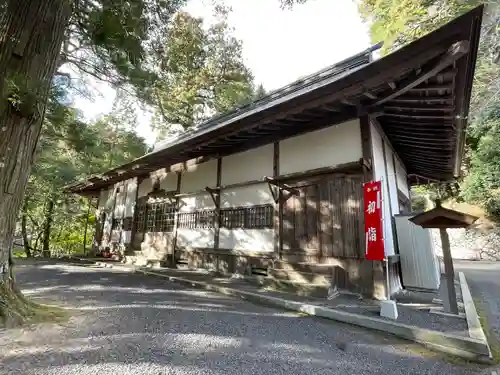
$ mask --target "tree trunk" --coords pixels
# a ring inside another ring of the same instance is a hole
[[[23,240],[24,249],[27,257],[29,258],[32,257],[29,240],[28,241],[27,228],[27,217],[25,213],[22,213],[21,222],[21,228]]]
[[[50,251],[50,240],[51,228],[53,219],[54,203],[52,198],[48,202],[45,215],[45,222],[43,234],[43,246],[42,250],[43,254],[43,257],[48,258],[49,258],[51,254]]]
[[[71,2],[67,0],[3,0],[0,4],[0,269],[1,273],[0,280],[5,282],[9,280],[13,236],[17,217],[23,198],[42,125],[47,100],[47,96],[60,52],[66,26],[71,14]]]

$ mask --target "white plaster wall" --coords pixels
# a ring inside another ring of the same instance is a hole
[[[153,179],[158,179],[160,184],[160,189],[162,189],[166,191],[175,191],[177,188],[177,174],[174,172],[167,171],[164,167],[150,174],[150,178]]]
[[[187,171],[182,173],[181,182],[181,193],[189,193],[196,192],[202,190],[206,187],[215,187],[217,180],[217,160],[214,159],[204,163],[190,166]]]
[[[284,140],[280,142],[280,174],[285,174],[304,171],[317,168],[326,167],[332,167],[341,164],[357,161],[362,157],[361,136],[359,120],[358,119],[306,134]],[[302,126],[308,126],[305,122]]]
[[[101,213],[106,207],[107,202],[108,198],[109,191],[107,190],[101,190],[99,194],[98,206],[97,211],[97,215]]]
[[[255,251],[274,251],[274,229],[234,229],[220,228],[219,243],[220,248],[229,249]],[[221,193],[221,208],[241,207],[265,204],[274,204],[271,192],[267,183],[263,183],[242,187],[224,189]]]
[[[107,210],[112,210],[114,201],[114,186],[115,185],[111,186],[105,191],[104,196],[104,208]]]
[[[116,192],[116,201],[114,205],[114,215],[115,219],[122,218],[125,210],[125,197],[126,189],[127,187],[126,182],[122,182],[115,185],[116,189],[120,190]]]
[[[182,247],[195,247],[212,248],[214,245],[214,229],[198,228],[199,229],[178,228],[177,233],[177,244]],[[181,198],[179,203],[180,205],[179,212],[185,212],[187,213],[205,209],[215,209],[215,205],[211,196],[207,193],[199,194]]]
[[[177,242],[178,246],[184,247],[197,248],[214,248],[214,235],[215,233],[214,229],[193,229],[179,228],[177,234]]]
[[[394,215],[399,213],[399,201],[397,191],[396,172],[393,160],[393,153],[392,149],[390,145],[386,143],[385,146],[386,151],[387,171],[387,180],[389,184],[389,191],[392,214]]]
[[[181,193],[190,193],[202,190],[207,186],[212,187],[216,187],[217,169],[217,160],[211,160],[206,163],[190,166],[187,171],[182,173],[181,180]],[[181,247],[189,247],[214,248],[214,229],[205,229],[201,228],[197,229],[178,228],[177,235],[177,244]],[[214,209],[215,205],[211,196],[209,193],[200,193],[180,198],[180,203],[179,212],[191,212],[203,209]]]
[[[410,193],[407,178],[407,173],[405,168],[396,158],[396,169],[398,188],[406,197],[410,198]]]
[[[385,169],[383,150],[383,143],[382,138],[377,129],[371,124],[372,148],[373,157],[374,177],[375,180],[382,180],[383,214],[384,240],[385,251],[386,255],[394,255],[395,253],[391,220],[389,207],[391,200],[390,194],[388,190],[386,181],[387,177]]]
[[[179,212],[191,212],[204,209],[214,209],[215,205],[211,196],[209,193],[200,193],[202,194],[191,195],[186,197],[182,197],[179,201]]]
[[[127,180],[126,189],[127,189],[127,193],[125,201],[125,209],[124,213],[125,213],[124,217],[133,217],[135,208],[135,202],[137,187],[137,179],[135,178]]]
[[[142,197],[145,196],[152,191],[152,180],[149,178],[147,178],[140,182],[139,189],[138,197]]]
[[[249,251],[270,252],[274,251],[274,229],[234,229],[220,228],[219,241],[220,248],[225,249],[231,249],[243,251]]]
[[[265,176],[273,176],[273,161],[274,145],[270,144],[258,148],[224,157],[222,160],[222,172],[221,177],[222,185],[227,185],[249,181],[261,179]]]
[[[131,231],[123,231],[122,233],[121,242],[125,244],[127,244],[131,242]]]
[[[256,205],[267,204],[274,204],[273,198],[267,183],[257,184],[248,186],[225,189],[222,190],[221,195],[221,208],[239,207]]]

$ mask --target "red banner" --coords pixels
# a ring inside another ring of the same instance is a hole
[[[365,241],[365,255],[367,260],[384,260],[385,255],[383,234],[382,215],[382,188],[381,181],[372,181],[363,185],[364,195],[364,219]]]

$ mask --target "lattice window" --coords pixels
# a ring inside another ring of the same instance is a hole
[[[131,217],[127,217],[123,219],[123,230],[126,231],[131,231],[132,229],[133,222],[133,218]]]
[[[179,228],[192,229],[205,228],[205,229],[214,227],[215,212],[212,210],[204,210],[202,211],[193,212],[187,213],[180,213],[178,216],[178,224]]]
[[[178,226],[179,228],[190,229],[195,229],[196,227],[196,212],[192,212],[190,213],[184,213],[178,214]]]
[[[250,207],[246,209],[246,217],[245,228],[252,229],[258,229],[273,228],[273,221],[274,207],[271,205],[263,205],[259,206]]]
[[[240,208],[225,209],[221,210],[221,227],[232,229],[240,228],[251,229],[258,229],[273,228],[273,219],[274,209],[273,205],[262,205],[260,206],[255,206]]]
[[[156,231],[163,232],[172,232],[174,228],[175,214],[176,208],[175,204],[167,202],[163,202],[157,206],[156,215],[156,223],[155,225]]]
[[[211,210],[209,211],[201,211],[197,212],[197,222],[196,227],[199,228],[213,228],[214,226],[214,222],[215,212]]]
[[[145,223],[147,207],[146,202],[138,202],[136,205],[135,209],[134,220],[134,224],[135,232],[137,232],[144,233],[146,228]]]
[[[116,230],[120,228],[120,225],[121,219],[115,218],[113,218],[112,223],[112,228],[110,229],[115,230]]]
[[[157,209],[159,205],[160,204],[154,203],[149,203],[147,204],[146,223],[146,231],[149,232],[155,232],[156,222]]]

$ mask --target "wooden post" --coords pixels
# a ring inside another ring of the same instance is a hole
[[[368,182],[373,180],[375,176],[373,171],[374,165],[372,151],[372,139],[370,117],[366,115],[359,118],[360,124],[362,152],[363,182]],[[384,299],[386,295],[385,279],[384,274],[384,263],[381,261],[364,261],[367,263],[362,269],[362,279],[368,280],[372,280],[372,284],[371,291],[367,290],[366,294],[376,299]],[[361,254],[364,254],[365,245],[364,222],[364,213],[361,213],[360,227],[359,231],[360,235]],[[360,207],[364,207],[363,202]]]
[[[220,214],[221,210],[220,205],[221,197],[221,193],[220,186],[221,188],[222,159],[220,156],[217,160],[216,186],[217,190],[215,197],[215,205],[214,238],[214,249],[219,249],[220,241]],[[219,255],[216,255],[216,272],[220,271]]]
[[[450,243],[448,234],[446,228],[439,228],[441,240],[445,270],[445,274],[447,290],[448,306],[444,306],[449,308],[451,313],[458,314],[458,308],[456,296],[454,271],[453,262],[451,254]]]
[[[87,199],[88,207],[86,215],[86,220],[84,232],[83,245],[83,251],[85,257],[87,255],[86,248],[87,234],[88,230],[89,216],[91,204],[92,197]]]
[[[276,259],[281,259],[281,254],[283,239],[283,233],[282,229],[283,225],[283,214],[281,194],[282,194],[281,190],[278,185],[275,189],[278,189],[278,203],[274,203],[274,251]],[[273,161],[273,176],[274,178],[278,177],[280,173],[279,162],[279,157],[280,151],[279,142],[274,142]]]
[[[172,268],[176,268],[176,260],[175,255],[177,239],[178,225],[178,218],[179,210],[180,198],[178,195],[176,198],[175,205],[174,224],[172,244],[172,251],[171,266]],[[176,195],[180,194],[182,173],[181,171],[178,171],[177,174]]]
[[[220,199],[221,191],[219,190],[215,196],[215,212],[214,231],[215,229],[214,236],[214,249],[218,249],[220,241]],[[217,163],[216,186],[216,188],[220,188],[221,184],[221,178],[222,158],[218,158]]]
[[[140,176],[136,178],[136,189],[134,201],[134,207],[131,232],[130,244],[129,246],[132,250],[134,246],[135,236],[137,229],[136,227],[137,225],[135,218],[137,214],[137,206],[139,194],[139,189],[140,185],[144,179],[145,178]]]

